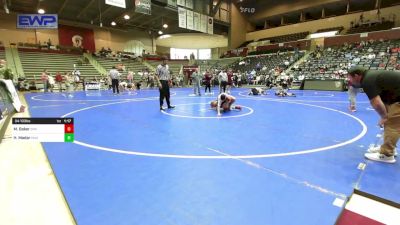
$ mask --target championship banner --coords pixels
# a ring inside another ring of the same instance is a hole
[[[126,3],[125,1],[127,0],[105,0],[105,4],[106,4],[122,8],[126,8]]]
[[[135,0],[135,12],[144,14],[151,15],[151,0]]]
[[[193,0],[186,0],[186,7],[190,9],[193,9]]]
[[[187,17],[187,23],[186,21],[187,25],[187,29],[193,30],[193,11],[187,10],[187,15],[186,19]]]
[[[184,6],[185,6],[185,0],[177,0],[177,5]]]
[[[201,13],[193,12],[193,29],[196,31],[200,31],[200,22],[201,16],[200,18],[200,14]]]
[[[213,34],[213,17],[208,17],[207,29],[207,33],[209,34]]]
[[[200,29],[201,32],[206,33],[207,33],[207,28],[208,16],[206,15],[201,14]]]
[[[186,17],[187,12],[186,9],[179,7],[178,8],[179,27],[181,28],[185,28],[185,29],[187,28]]]
[[[166,3],[170,6],[176,7],[177,5],[177,0],[168,0],[168,3]]]
[[[93,30],[84,28],[72,27],[73,26],[60,25],[58,30],[59,36],[59,44],[63,46],[69,46],[88,50],[91,52],[95,52],[95,43],[94,34]]]

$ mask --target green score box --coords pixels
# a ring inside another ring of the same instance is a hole
[[[72,133],[66,133],[64,136],[64,142],[74,142],[74,134]]]

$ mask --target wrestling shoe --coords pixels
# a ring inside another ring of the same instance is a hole
[[[395,163],[396,161],[394,157],[395,156],[387,156],[383,154],[377,153],[365,153],[364,155],[367,159],[371,160],[376,161],[387,163]]]
[[[241,110],[242,108],[242,107],[238,105],[236,106],[235,107],[236,110]]]
[[[349,109],[349,111],[354,112],[356,112],[356,107],[354,106],[350,106]]]
[[[367,150],[368,153],[379,153],[380,151],[380,146],[375,146],[377,147],[372,147]],[[396,147],[394,150],[394,155],[396,158],[398,154],[397,149]]]

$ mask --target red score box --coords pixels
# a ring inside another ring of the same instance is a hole
[[[64,129],[65,133],[74,133],[74,128],[73,124],[65,124],[64,128],[66,129]]]

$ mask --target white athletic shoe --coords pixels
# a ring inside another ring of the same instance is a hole
[[[375,146],[377,147],[372,147],[367,150],[368,153],[379,153],[380,151],[380,146]],[[394,155],[396,158],[398,154],[397,149],[396,147],[394,150]]]
[[[383,154],[377,153],[365,153],[365,155],[364,155],[367,159],[371,160],[376,161],[387,163],[395,163],[396,161],[394,157],[395,156],[387,156]]]

